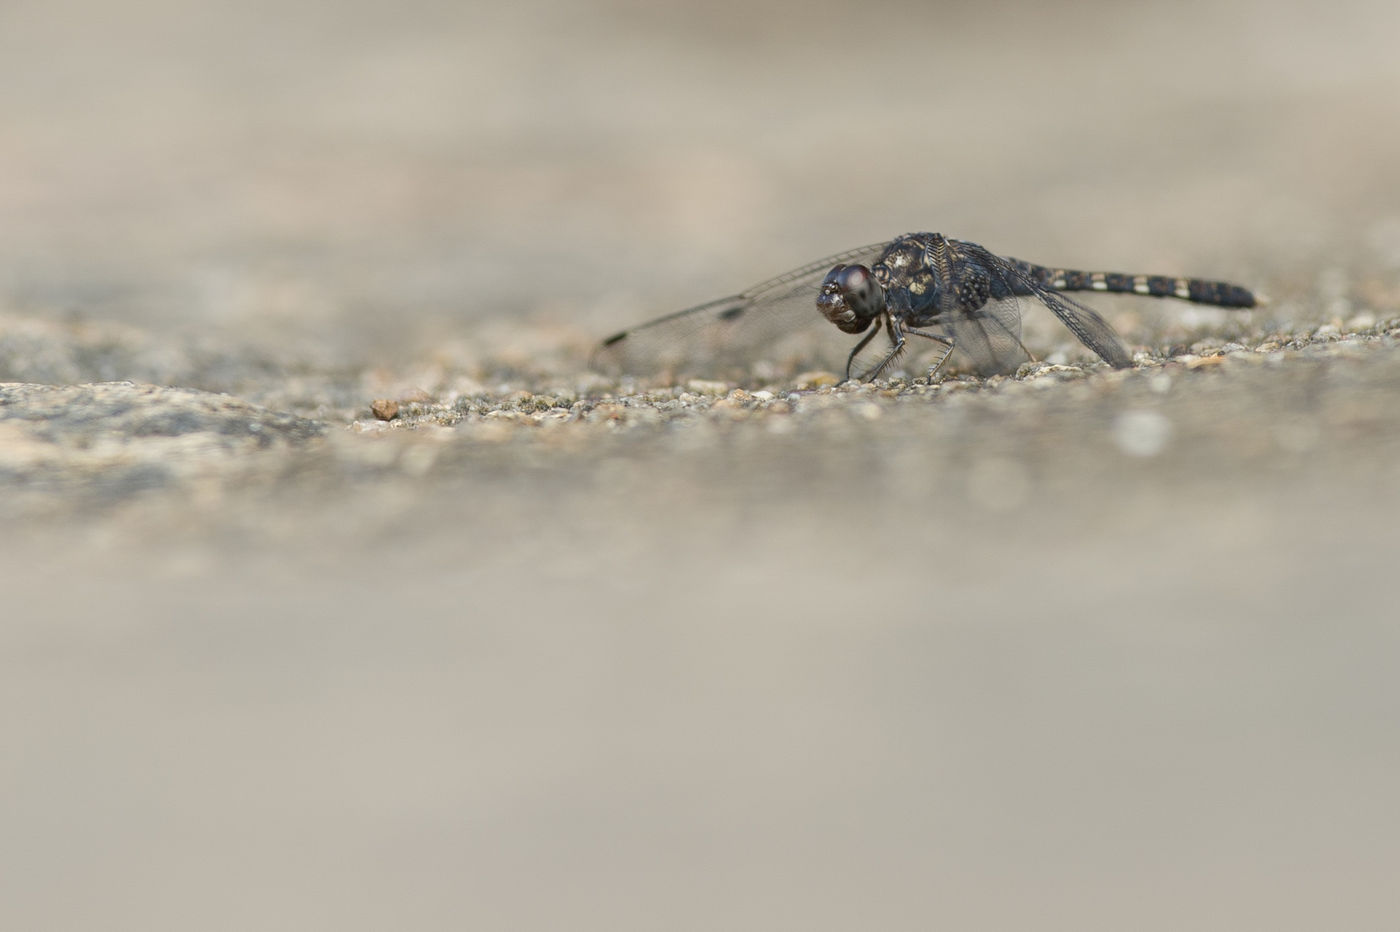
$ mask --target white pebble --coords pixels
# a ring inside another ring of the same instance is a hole
[[[1123,452],[1131,456],[1146,457],[1155,456],[1163,450],[1170,439],[1172,432],[1171,422],[1160,412],[1149,410],[1126,411],[1118,417],[1114,424],[1113,435],[1116,443]]]

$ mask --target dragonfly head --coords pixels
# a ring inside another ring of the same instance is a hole
[[[822,314],[845,333],[861,334],[885,309],[885,291],[866,266],[857,265],[835,265],[824,279],[816,303]]]

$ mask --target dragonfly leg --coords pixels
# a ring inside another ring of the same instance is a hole
[[[912,328],[905,327],[904,333],[920,337],[941,344],[946,347],[944,351],[939,357],[936,363],[928,370],[927,377],[931,380],[943,367],[949,358],[955,346],[955,342],[947,336]]]
[[[883,320],[883,327],[891,343],[891,349],[876,365],[865,370],[857,377],[863,381],[871,380],[878,377],[904,350],[906,343],[902,324],[896,324],[892,315],[884,315]],[[876,327],[859,342],[848,358],[847,367],[847,378],[851,378],[851,368],[857,355],[881,329]]]
[[[880,331],[880,326],[871,327],[853,348],[848,356],[845,372],[845,378],[849,380],[852,376],[851,369],[856,357],[874,338]]]

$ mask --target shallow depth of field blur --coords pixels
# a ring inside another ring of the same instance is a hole
[[[1394,928],[1400,851],[1399,631],[1390,579],[1400,544],[1400,357],[1385,323],[1400,317],[1400,8],[1392,2],[958,3],[342,2],[8,1],[0,5],[0,383],[149,382],[214,392],[325,423],[324,438],[234,458],[180,445],[127,474],[127,438],[86,439],[50,463],[0,423],[0,700],[0,927],[20,929],[305,929]],[[619,422],[524,429],[511,419],[449,426],[374,423],[371,400],[588,393],[588,347],[617,328],[745,286],[831,252],[917,230],[937,231],[1043,264],[1225,278],[1266,292],[1271,304],[1244,317],[1164,302],[1104,302],[1133,345],[1249,347],[1222,362],[935,393],[927,404],[871,396],[785,420],[622,411]],[[1310,334],[1315,346],[1252,353],[1278,334]],[[76,469],[104,450],[117,484]]]

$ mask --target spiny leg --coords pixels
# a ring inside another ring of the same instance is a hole
[[[926,377],[931,380],[944,366],[955,348],[955,342],[945,336],[913,328],[905,327],[904,334],[921,337],[945,346],[946,348],[937,361],[928,371]]]
[[[876,325],[867,332],[853,348],[848,357],[845,370],[845,378],[848,379],[852,378],[851,369],[856,357],[880,332],[880,326]]]
[[[858,378],[863,381],[871,380],[878,377],[904,350],[905,342],[901,326],[896,325],[892,316],[885,314],[883,318],[883,327],[892,344],[890,351],[884,356],[878,364],[862,372]],[[864,348],[879,330],[878,325],[859,343],[848,358],[847,369],[847,378],[851,378],[850,367],[853,363],[857,353]]]

